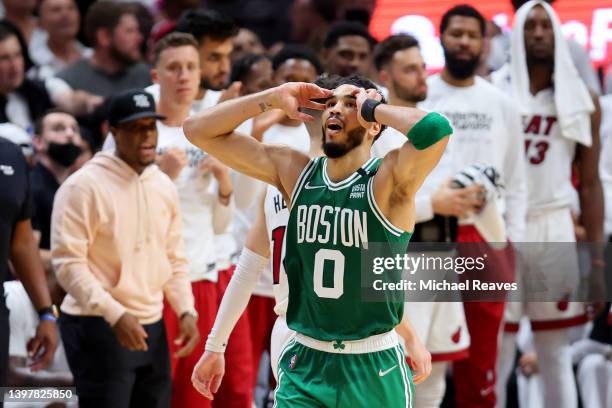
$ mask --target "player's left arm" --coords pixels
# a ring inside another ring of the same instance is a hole
[[[601,147],[599,133],[601,118],[601,110],[597,97],[593,98],[595,110],[591,115],[591,128],[592,142],[591,146],[578,145],[575,161],[578,169],[579,182],[578,189],[580,201],[581,215],[581,222],[585,227],[588,242],[603,242],[603,226],[604,210],[603,191],[599,175],[598,168],[600,151]]]
[[[418,190],[423,183],[426,177],[438,163],[447,145],[452,128],[448,120],[436,112],[426,112],[421,109],[380,104],[375,108],[371,119],[380,124],[392,127],[407,136],[407,142],[400,148],[389,152],[384,158],[380,166],[379,173],[376,177],[374,187],[375,198],[383,213],[394,224],[406,230],[412,230],[414,223],[414,214],[406,218],[406,205],[414,207],[414,199]],[[366,91],[362,89],[357,95],[358,118],[364,127],[371,126],[363,117],[363,110],[367,109],[368,99],[374,99],[380,101],[381,97],[375,90]]]
[[[404,341],[405,347],[410,363],[411,368],[413,372],[413,382],[418,385],[430,376],[432,367],[431,355],[418,336],[408,316],[405,312],[402,320],[395,328],[396,332],[401,336]]]
[[[601,245],[603,240],[604,200],[603,191],[598,171],[599,157],[601,147],[599,133],[601,118],[601,109],[597,97],[593,95],[595,109],[591,116],[591,126],[592,142],[591,147],[578,144],[575,162],[578,168],[579,184],[578,189],[581,213],[580,222],[586,230],[586,239],[590,246],[592,263],[590,281],[590,300],[595,302],[589,305],[594,307],[588,311],[596,314],[603,305],[600,301],[604,298],[603,288],[605,287],[603,249]]]

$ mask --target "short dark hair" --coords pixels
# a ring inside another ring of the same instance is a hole
[[[253,66],[259,62],[263,60],[270,60],[267,56],[260,54],[246,54],[235,61],[232,65],[230,76],[230,83],[237,81],[244,81],[249,74]]]
[[[526,3],[530,0],[511,0],[511,2],[515,11],[516,11]],[[543,0],[550,4],[554,3],[555,0]]]
[[[373,57],[374,64],[377,70],[379,71],[392,60],[393,56],[396,52],[415,47],[419,47],[418,40],[413,36],[406,34],[391,35],[379,43],[378,43],[374,50]]]
[[[327,75],[325,74],[318,77],[314,82],[317,86],[326,89],[333,90],[342,85],[348,84],[367,89],[375,89],[381,92],[374,82],[363,76],[356,74],[347,77],[343,77],[336,75]],[[374,143],[387,127],[386,125],[381,125],[381,131],[374,137]],[[386,99],[382,93],[381,94],[383,103],[386,103]]]
[[[108,0],[94,2],[87,11],[83,25],[87,39],[93,48],[97,45],[96,35],[99,29],[105,29],[112,31],[119,23],[123,15],[128,14],[132,14],[136,18],[136,11],[127,3],[120,3]]]
[[[454,16],[460,16],[474,18],[478,20],[481,28],[481,35],[485,36],[486,26],[486,22],[483,16],[478,10],[471,6],[466,4],[458,5],[446,11],[441,20],[439,31],[442,35],[450,23],[450,19]]]
[[[34,123],[33,132],[34,130],[34,135],[38,135],[38,136],[42,135],[44,119],[48,116],[55,113],[60,113],[67,114],[72,116],[72,114],[63,109],[59,108],[53,108],[46,110],[43,114],[37,117]]]
[[[371,50],[376,43],[376,41],[363,24],[353,21],[340,21],[333,24],[330,28],[323,43],[323,47],[328,49],[335,47],[341,37],[350,36],[359,36],[365,39],[369,43]]]
[[[193,46],[197,51],[198,47],[198,44],[194,37],[190,34],[177,32],[171,32],[165,36],[160,39],[155,46],[154,55],[153,65],[156,65],[162,52],[167,49],[172,48],[176,48],[184,46]]]
[[[185,11],[178,20],[175,31],[189,33],[201,44],[206,37],[217,41],[223,41],[235,36],[238,34],[239,28],[233,20],[225,16],[214,10],[199,8]]]
[[[311,5],[315,12],[321,16],[326,22],[330,23],[334,21],[336,17],[337,13],[337,8],[336,1],[324,0],[311,0]]]
[[[318,57],[309,47],[298,44],[286,44],[272,59],[272,66],[275,71],[288,60],[293,59],[301,59],[310,62],[314,67],[318,75],[324,71]]]

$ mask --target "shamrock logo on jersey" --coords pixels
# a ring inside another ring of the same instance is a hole
[[[345,346],[341,340],[336,340],[334,344],[333,345],[334,349],[337,349],[344,350]]]

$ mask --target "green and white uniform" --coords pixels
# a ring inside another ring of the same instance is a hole
[[[279,359],[279,382],[276,392],[276,407],[412,407],[413,391],[412,377],[394,329],[401,320],[403,312],[403,299],[391,296],[380,302],[366,302],[362,297],[362,254],[376,246],[377,252],[389,257],[405,253],[411,234],[392,225],[378,208],[373,195],[373,181],[381,159],[371,158],[356,172],[344,180],[334,184],[327,176],[327,157],[312,159],[300,175],[291,199],[291,208],[285,238],[284,265],[289,285],[288,326],[299,334],[284,347]],[[382,279],[400,280],[400,270],[395,274],[381,275]]]

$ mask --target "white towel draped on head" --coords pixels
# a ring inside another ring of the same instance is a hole
[[[586,86],[580,78],[571,58],[570,52],[566,41],[562,33],[560,21],[551,6],[542,0],[533,0],[524,4],[516,13],[512,32],[510,70],[512,90],[524,114],[529,114],[528,110],[530,98],[530,87],[524,42],[524,26],[529,12],[536,6],[543,6],[550,18],[554,31],[555,42],[554,57],[554,69],[555,103],[559,122],[563,136],[586,146],[591,146],[591,128],[590,115],[594,110],[592,98]]]

